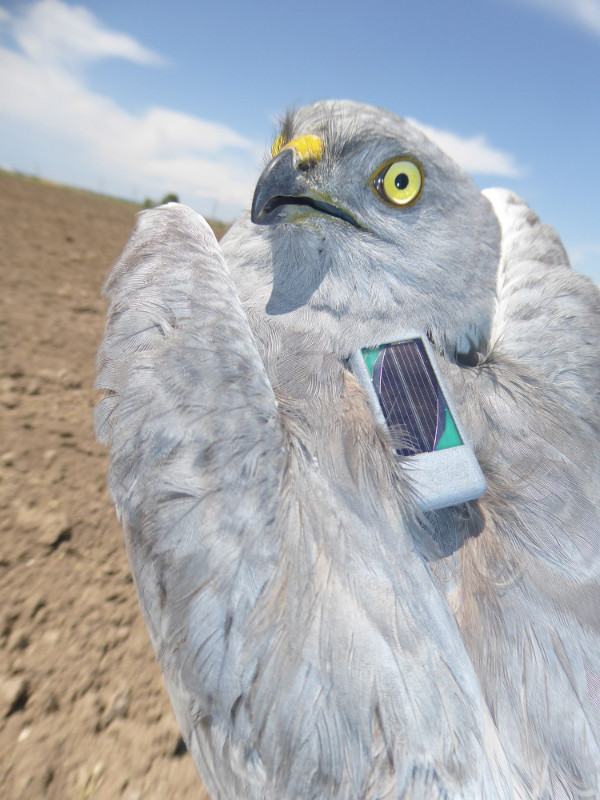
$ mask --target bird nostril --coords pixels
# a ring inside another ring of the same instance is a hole
[[[308,172],[318,163],[314,160],[307,159],[309,160],[301,160],[296,166],[297,170],[301,172]]]

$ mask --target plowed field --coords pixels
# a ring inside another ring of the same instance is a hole
[[[107,453],[94,439],[92,423],[94,356],[102,335],[105,309],[99,294],[105,275],[128,237],[138,207],[0,172],[0,554],[0,797],[6,800],[89,800],[179,800],[206,797],[180,737],[139,612],[118,523],[106,489]]]

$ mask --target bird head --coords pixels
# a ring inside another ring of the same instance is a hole
[[[440,348],[450,353],[467,330],[486,335],[493,314],[500,239],[499,225],[490,204],[466,174],[415,126],[381,109],[346,101],[323,101],[286,114],[268,162],[256,185],[251,211],[242,214],[223,241],[223,248],[245,306],[270,319],[270,323],[314,335],[341,358],[358,348],[394,339],[403,331],[429,332]]]

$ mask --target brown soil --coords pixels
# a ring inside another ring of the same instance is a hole
[[[94,356],[102,335],[105,310],[99,294],[105,275],[128,237],[138,207],[0,172],[0,264],[2,279],[0,310],[0,797],[6,800],[89,800],[174,800],[207,797],[179,735],[139,611],[118,524],[106,490],[107,452],[94,441],[92,424]]]

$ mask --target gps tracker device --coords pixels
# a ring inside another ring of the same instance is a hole
[[[366,390],[374,418],[389,431],[395,453],[402,457],[401,466],[410,473],[417,495],[417,503],[422,510],[430,511],[476,499],[486,491],[486,482],[474,452],[467,439],[442,378],[431,347],[425,336],[411,334],[400,340],[356,351],[349,358],[350,367],[361,386]]]

